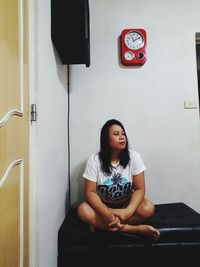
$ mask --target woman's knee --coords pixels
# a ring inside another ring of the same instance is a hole
[[[140,214],[143,218],[147,218],[152,216],[153,215],[155,211],[155,207],[153,203],[146,199],[145,199],[142,204],[140,208]]]
[[[92,220],[94,216],[93,213],[93,211],[89,205],[85,202],[84,202],[80,204],[77,209],[77,213],[79,218],[84,221],[88,223],[90,223]]]

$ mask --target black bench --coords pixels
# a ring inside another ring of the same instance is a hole
[[[110,267],[114,267],[118,266],[122,267],[143,266],[187,266],[189,267],[198,266],[200,250],[200,214],[185,204],[181,203],[157,204],[155,214],[144,223],[149,224],[157,228],[161,234],[158,241],[153,241],[150,237],[138,235],[130,233],[122,233],[110,232],[99,230],[92,234],[90,233],[88,225],[80,220],[77,216],[76,209],[72,207],[69,211],[61,225],[58,232],[58,267],[94,266]]]

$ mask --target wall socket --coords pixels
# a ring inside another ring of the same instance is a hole
[[[185,101],[184,102],[184,108],[187,109],[197,109],[197,101],[189,100]]]

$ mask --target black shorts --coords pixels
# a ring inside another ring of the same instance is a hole
[[[127,207],[128,203],[128,201],[124,202],[116,203],[103,203],[106,205],[110,208],[113,209],[118,209]]]

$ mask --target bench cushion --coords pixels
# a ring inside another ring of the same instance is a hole
[[[134,245],[150,243],[160,244],[167,243],[200,243],[200,214],[185,204],[180,202],[180,203],[159,204],[155,205],[155,214],[143,223],[149,224],[157,228],[161,234],[159,240],[154,242],[150,237],[129,233],[122,233],[110,232],[99,230],[92,234],[90,233],[88,225],[80,220],[77,215],[76,208],[71,208],[64,220],[58,232],[58,250],[62,250],[63,247],[70,246],[78,246],[121,245]]]

